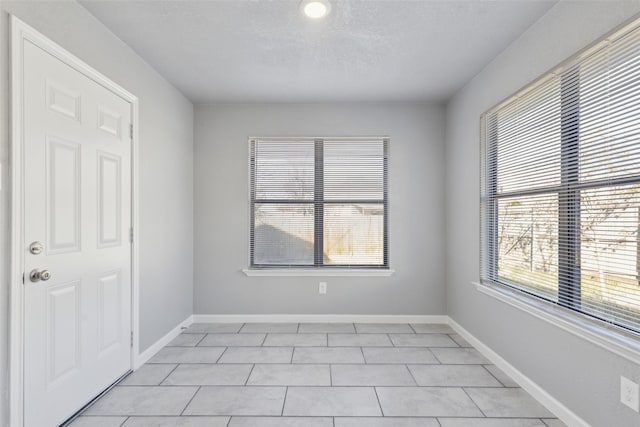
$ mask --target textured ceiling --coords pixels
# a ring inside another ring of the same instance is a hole
[[[539,0],[519,1],[513,0],[473,1],[332,0],[332,13],[323,20],[313,21],[301,15],[298,0],[122,1],[87,0],[81,2],[87,9],[195,103],[232,102],[327,102],[376,101],[438,101],[447,99],[549,9],[556,1]]]

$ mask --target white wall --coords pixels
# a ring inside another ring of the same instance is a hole
[[[447,105],[446,148],[446,239],[447,309],[451,317],[564,404],[594,426],[640,426],[640,415],[623,406],[619,401],[619,376],[624,375],[640,381],[640,370],[638,366],[603,349],[476,291],[471,283],[479,278],[479,118],[483,112],[545,72],[640,11],[640,1],[570,2],[559,3],[492,62],[457,94]]]
[[[0,4],[0,122],[0,161],[2,165],[2,189],[0,193],[0,384],[0,425],[6,425],[7,404],[8,290],[9,190],[7,154],[9,145],[7,88],[9,75],[8,59],[9,27],[9,13],[13,13],[140,98],[140,268],[141,326],[140,347],[142,351],[191,314],[193,308],[193,107],[191,103],[81,6],[74,2],[4,2]]]
[[[436,315],[445,313],[444,256],[442,249],[444,242],[444,168],[444,112],[441,106],[407,104],[280,104],[195,106],[195,314],[425,314]],[[390,139],[390,262],[396,273],[386,278],[246,277],[241,271],[248,263],[248,136],[360,136],[364,135],[388,135]],[[328,295],[318,295],[319,280],[328,282]]]

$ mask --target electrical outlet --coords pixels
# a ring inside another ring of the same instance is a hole
[[[638,384],[623,376],[620,376],[620,392],[621,394],[620,399],[622,403],[637,412],[639,412],[640,398],[640,388]]]
[[[319,294],[326,294],[327,292],[327,283],[325,282],[319,282]]]

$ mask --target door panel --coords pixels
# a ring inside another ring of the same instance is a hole
[[[47,253],[51,255],[68,252],[75,252],[80,250],[80,239],[81,235],[80,220],[81,207],[80,202],[81,177],[80,172],[80,144],[63,140],[53,137],[47,137],[47,195],[46,199],[47,203]]]
[[[98,128],[104,132],[113,136],[120,140],[122,139],[122,123],[121,116],[117,113],[107,110],[105,107],[101,106],[98,109]]]
[[[47,80],[47,105],[51,110],[80,122],[80,108],[81,100],[80,95],[61,85],[50,80]]]
[[[98,293],[98,336],[99,352],[101,354],[120,342],[122,329],[121,325],[122,311],[122,307],[118,303],[121,298],[122,286],[120,272],[110,272],[99,278]]]
[[[122,221],[121,214],[121,194],[122,190],[121,185],[121,161],[120,157],[102,152],[98,152],[98,221],[99,236],[98,237],[98,247],[121,246],[121,225]]]
[[[46,335],[48,340],[46,357],[48,369],[47,384],[49,389],[65,376],[79,369],[80,355],[80,282],[75,281],[49,288],[47,292],[47,302],[46,306],[47,316]]]
[[[131,368],[131,248],[128,237],[131,220],[131,142],[128,131],[131,121],[131,105],[115,94],[28,41],[24,41],[23,67],[24,117],[24,244],[25,249],[24,322],[24,418],[26,427],[59,425]],[[48,270],[52,276],[47,280],[30,281],[29,272]],[[27,250],[32,242],[42,242],[46,250],[36,256]]]

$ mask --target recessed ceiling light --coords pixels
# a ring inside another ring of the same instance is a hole
[[[303,13],[308,17],[313,19],[317,19],[325,17],[331,10],[331,5],[328,0],[303,0],[300,7]]]

